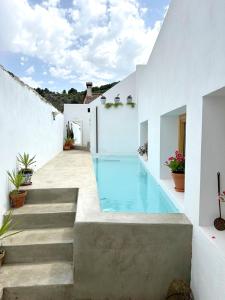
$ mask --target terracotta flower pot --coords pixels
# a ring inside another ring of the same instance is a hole
[[[0,253],[0,267],[3,265],[5,256],[5,250],[2,250],[1,248]]]
[[[185,176],[185,174],[179,173],[172,173],[172,177],[174,181],[175,185],[175,190],[178,192],[184,192]]]
[[[69,144],[65,144],[63,148],[65,150],[70,150],[71,149],[71,145]]]
[[[14,208],[18,208],[23,206],[24,205],[27,194],[27,191],[21,191],[23,190],[19,191],[19,193],[15,193],[15,192],[10,193],[9,198],[10,196],[11,207]]]

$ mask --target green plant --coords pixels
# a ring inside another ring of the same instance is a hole
[[[65,138],[64,141],[64,146],[71,146],[72,143],[73,145],[73,139],[71,138]]]
[[[69,139],[74,140],[74,135],[73,131],[72,124],[70,126],[69,120],[66,126],[67,137],[68,139],[71,138]]]
[[[24,182],[24,178],[22,173],[20,172],[17,173],[16,171],[12,171],[12,172],[7,171],[8,177],[9,177],[9,181],[14,185],[15,189],[10,193],[14,193],[18,194],[19,193],[19,189],[20,187]]]
[[[30,158],[30,155],[27,153],[22,154],[24,155],[19,154],[17,158],[18,162],[24,167],[21,171],[24,173],[24,171],[28,171],[32,172],[33,171],[32,168],[30,168],[32,165],[36,163],[35,158],[35,156],[34,156]]]
[[[130,108],[134,108],[136,105],[136,103],[132,102],[127,102],[127,104],[125,105],[132,107]]]
[[[104,103],[106,104],[104,105],[106,109],[110,109],[112,107],[116,108],[120,106],[123,106],[123,103],[119,102],[114,103],[110,102],[106,102],[108,103]]]
[[[178,173],[183,174],[185,171],[185,158],[182,153],[181,154],[178,150],[176,151],[175,152],[175,156],[173,156],[169,157],[167,161],[166,160],[165,165],[171,169],[172,173]]]
[[[0,228],[0,237],[1,243],[3,239],[10,236],[14,235],[20,232],[22,231],[18,231],[8,234],[7,233],[11,228],[12,230],[11,224],[12,226],[12,218],[13,220],[12,211],[11,209],[8,214],[4,217],[2,225]]]
[[[104,105],[106,109],[107,109],[111,108],[114,104],[115,103],[108,102],[106,103],[104,104],[106,105]]]
[[[116,108],[120,106],[123,106],[123,103],[121,102],[116,102],[112,105]]]

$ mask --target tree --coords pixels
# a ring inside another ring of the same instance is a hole
[[[77,90],[73,88],[72,88],[68,90],[68,94],[77,94]]]

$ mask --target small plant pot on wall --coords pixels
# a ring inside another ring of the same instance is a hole
[[[172,171],[172,177],[175,184],[175,190],[178,192],[184,192],[185,178],[185,174],[183,173],[173,173]]]
[[[105,105],[106,101],[106,97],[105,96],[101,96],[100,100],[102,105]]]
[[[129,104],[133,103],[133,100],[132,95],[129,95],[127,98],[127,104]]]
[[[115,103],[119,103],[120,101],[120,99],[119,94],[115,97],[114,101]]]

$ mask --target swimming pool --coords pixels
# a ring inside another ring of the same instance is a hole
[[[93,159],[94,161],[95,172],[97,181],[101,210],[105,212],[127,212],[160,213],[164,214],[167,213],[177,213],[178,209],[174,205],[169,198],[151,175],[145,168],[139,158],[135,156],[101,156]]]

